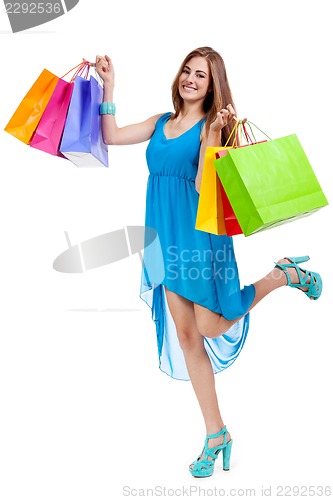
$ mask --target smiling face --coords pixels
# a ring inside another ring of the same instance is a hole
[[[210,82],[210,71],[207,60],[199,56],[191,58],[184,66],[179,78],[178,90],[180,95],[184,101],[192,102],[202,100],[203,102],[207,94]]]

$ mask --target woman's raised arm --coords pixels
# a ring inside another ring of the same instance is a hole
[[[162,115],[162,113],[153,116],[142,122],[122,127],[118,127],[116,121],[115,116],[111,114],[106,114],[102,115],[101,120],[102,134],[104,143],[110,145],[118,145],[135,144],[149,140],[154,131],[157,119]],[[111,60],[107,55],[103,56],[96,55],[96,71],[102,79],[104,83],[103,97],[103,101],[108,102],[113,102],[114,80],[114,68]]]

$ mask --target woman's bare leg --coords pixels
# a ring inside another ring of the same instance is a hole
[[[226,320],[223,316],[208,309],[198,304],[194,303],[194,312],[199,333],[204,336],[213,338],[221,335],[226,332],[229,328],[241,319],[241,317],[233,320]],[[285,274],[280,268],[274,268],[273,270],[260,280],[254,283],[255,291],[255,297],[249,310],[253,309],[262,299],[276,289],[286,285],[287,283],[287,279]],[[288,271],[291,277],[292,283],[299,283],[298,274],[294,268],[290,267]],[[280,259],[278,263],[288,263],[289,261],[285,259]]]
[[[193,303],[181,296],[169,290],[165,286],[165,290],[169,308],[176,326],[179,342],[184,354],[185,361],[191,382],[202,412],[206,428],[206,433],[209,434],[215,433],[221,430],[224,424],[219,408],[215,385],[215,379],[211,363],[204,347],[204,339],[198,330],[195,319]],[[212,447],[222,443],[223,435],[221,437],[209,440],[209,446]],[[227,439],[229,442],[230,436],[228,433]]]

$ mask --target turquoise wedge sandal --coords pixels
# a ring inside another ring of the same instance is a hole
[[[317,300],[320,296],[322,292],[322,280],[320,274],[303,269],[298,266],[299,263],[305,262],[309,260],[309,256],[304,256],[302,257],[284,257],[290,262],[285,264],[275,263],[277,268],[283,270],[287,278],[287,284],[288,286],[300,289],[311,299]],[[288,270],[288,268],[294,267],[297,272],[299,281],[298,283],[292,283]],[[306,290],[302,290],[302,288],[307,288]],[[307,282],[310,277],[309,284]]]
[[[213,474],[214,470],[215,461],[219,454],[222,449],[223,463],[223,470],[230,470],[230,459],[232,444],[232,439],[227,443],[227,430],[226,425],[222,430],[215,434],[211,434],[206,436],[205,442],[203,450],[203,458],[200,460],[201,455],[193,462],[189,468],[190,473],[196,478],[209,477]],[[215,447],[209,448],[208,445],[208,439],[216,438],[224,434],[224,440],[222,444]],[[193,468],[190,467],[193,465]]]

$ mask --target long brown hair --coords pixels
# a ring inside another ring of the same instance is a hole
[[[173,118],[178,117],[183,105],[183,100],[179,93],[178,86],[180,77],[184,67],[191,58],[199,56],[206,59],[210,70],[210,91],[208,92],[204,102],[204,112],[206,115],[206,129],[208,134],[210,124],[215,120],[217,113],[230,103],[236,111],[231,92],[224,62],[220,54],[210,47],[200,47],[190,52],[184,59],[174,80],[171,88],[172,92],[172,99],[175,111]],[[232,123],[225,126],[221,132],[221,137],[222,145],[224,145],[230,134],[234,124]],[[232,136],[231,141],[234,140]]]

